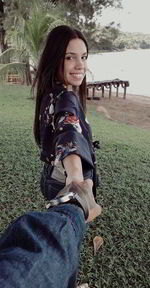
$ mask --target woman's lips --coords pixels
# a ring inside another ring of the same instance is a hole
[[[84,77],[83,73],[71,73],[71,75],[73,78],[80,79]]]

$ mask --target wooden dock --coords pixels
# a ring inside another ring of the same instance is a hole
[[[122,87],[124,92],[123,93],[123,98],[126,99],[127,86],[128,88],[129,86],[129,81],[125,80],[121,80],[117,78],[118,79],[111,80],[97,81],[87,82],[87,99],[90,100],[100,100],[101,97],[104,97],[105,91],[105,89],[109,90],[109,99],[111,98],[112,94],[112,87],[116,88],[116,97],[120,96],[119,95],[119,87]],[[101,91],[101,95],[99,96],[95,95],[96,90],[99,91]],[[89,94],[90,90],[92,90],[92,93],[90,93]],[[89,95],[91,94],[91,96]]]

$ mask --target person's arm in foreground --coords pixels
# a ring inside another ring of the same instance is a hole
[[[46,212],[29,212],[17,219],[14,223],[10,225],[8,229],[2,237],[0,241],[0,287],[7,288],[41,288],[74,288],[76,285],[76,276],[78,264],[80,247],[83,237],[85,229],[85,220],[88,222],[92,220],[101,213],[101,207],[95,203],[91,189],[86,182],[78,184],[71,184],[67,186],[59,193],[59,197],[64,195],[70,192],[74,192],[81,201],[84,206],[68,203],[62,204],[51,208]]]

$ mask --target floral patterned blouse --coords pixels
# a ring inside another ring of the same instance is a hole
[[[73,91],[68,91],[63,87],[58,86],[45,96],[43,98],[40,113],[40,128],[41,150],[41,160],[45,162],[58,168],[61,172],[65,174],[65,173],[62,161],[64,158],[71,154],[76,154],[80,156],[82,163],[83,169],[83,173],[86,173],[89,169],[91,172],[94,168],[93,157],[94,150],[93,149],[91,129],[86,119],[78,98]]]

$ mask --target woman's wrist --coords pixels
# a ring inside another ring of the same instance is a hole
[[[66,183],[67,185],[74,181],[75,182],[79,183],[83,181],[83,177],[82,166],[81,160],[79,156],[75,154],[73,154],[68,156],[63,160],[63,164],[66,172],[67,177],[66,178]]]
[[[73,177],[67,176],[66,179],[66,185],[68,185],[72,182],[79,183],[83,182],[83,177],[82,177],[75,175],[71,176]]]
[[[67,175],[66,179],[66,183],[67,185],[71,183],[72,182],[80,183],[81,182],[84,180],[83,175],[80,170],[81,169],[75,168],[74,169],[70,169],[69,173]]]

